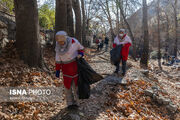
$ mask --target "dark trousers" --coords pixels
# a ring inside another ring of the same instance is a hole
[[[126,60],[122,60],[121,58],[120,62],[119,62],[115,64],[116,68],[115,72],[118,73],[120,65],[121,60],[122,62],[122,71],[125,75],[126,71]]]
[[[100,45],[97,46],[97,51],[101,50],[100,49]]]

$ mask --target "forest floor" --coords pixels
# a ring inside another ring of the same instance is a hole
[[[139,67],[139,62],[136,62],[131,59],[128,60],[127,68],[128,68],[126,76],[122,78],[122,76],[116,77],[112,74],[115,68],[115,67],[110,64],[108,52],[97,52],[93,49],[87,48],[85,58],[94,70],[103,75],[104,79],[92,85],[91,86],[91,95],[89,99],[85,100],[79,100],[79,110],[75,111],[68,111],[66,108],[66,104],[64,94],[61,95],[63,102],[2,102],[0,105],[0,119],[3,120],[47,120],[103,120],[151,120],[180,120],[180,71],[179,67],[171,66],[163,66],[163,71],[159,70],[157,62],[151,59],[148,70],[144,70]],[[0,57],[0,86],[2,87],[9,86],[13,87],[20,86],[48,86],[59,87],[63,91],[63,83],[61,78],[57,79],[54,74],[54,63],[55,65],[54,56],[54,50],[50,48],[46,48],[44,52],[44,56],[45,62],[49,68],[52,73],[50,74],[44,72],[39,69],[35,68],[30,68],[26,65],[19,59],[13,44],[9,44],[5,50],[2,53]]]

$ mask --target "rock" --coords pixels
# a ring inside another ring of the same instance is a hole
[[[177,108],[178,110],[177,106],[171,103],[169,105],[168,104],[166,108],[171,112],[174,113],[177,111]]]
[[[139,79],[140,78],[135,78],[134,81],[138,81]]]
[[[161,70],[156,70],[156,74],[160,74],[161,72]]]
[[[135,74],[132,74],[131,77],[135,79],[139,77],[138,76],[136,72]]]
[[[164,100],[162,96],[155,98],[159,105],[160,103],[160,105],[163,104],[163,100]]]
[[[76,114],[69,114],[69,115],[71,118],[71,120],[80,120],[80,116]]]
[[[159,87],[155,86],[153,86],[152,89],[155,90],[159,90]]]
[[[0,116],[2,116],[6,119],[10,119],[10,117],[6,114],[0,111]]]
[[[176,69],[179,71],[180,70],[180,66]]]
[[[153,90],[147,89],[144,91],[145,95],[152,97],[153,97],[153,93],[154,95]]]
[[[156,98],[156,101],[160,104],[164,105],[168,105],[171,101],[172,100],[162,97],[164,96],[160,96]]]
[[[91,90],[91,94],[97,94],[102,95],[102,89],[98,89],[94,88],[92,89]]]
[[[1,48],[5,47],[9,40],[6,38],[4,38],[0,43],[0,47],[3,47]]]
[[[167,94],[169,93],[165,90],[159,89],[159,92],[161,92],[165,94]]]
[[[163,100],[163,104],[166,105],[167,105],[172,101],[169,99],[164,98]]]
[[[2,35],[3,36],[7,36],[8,35],[8,31],[5,27],[4,29],[1,29],[0,31]]]
[[[84,113],[80,112],[79,111],[79,115],[84,116]]]
[[[173,79],[173,76],[168,75],[168,79]]]
[[[0,28],[7,28],[7,25],[1,21],[0,22]]]
[[[120,84],[125,85],[127,85],[127,80],[124,78],[122,79]]]
[[[176,83],[176,87],[179,88],[180,88],[180,83]]]
[[[179,82],[175,84],[178,86],[180,86],[180,82]]]
[[[109,84],[121,84],[122,82],[122,78],[117,77],[113,76],[110,76],[104,80]]]
[[[144,74],[146,76],[150,75],[149,74],[149,70],[140,70],[140,72]]]
[[[153,98],[154,101],[157,101],[159,97],[157,94],[153,94],[152,98]]]
[[[180,79],[180,77],[178,77],[174,78],[175,81],[179,81]]]

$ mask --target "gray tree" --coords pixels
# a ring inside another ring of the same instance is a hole
[[[147,1],[145,0],[143,0],[143,29],[144,33],[143,38],[144,36],[144,42],[142,54],[140,62],[141,67],[143,67],[147,68],[148,66],[149,52],[149,42],[148,27],[148,22],[147,17],[148,19],[147,13],[147,9],[148,9],[147,5]]]

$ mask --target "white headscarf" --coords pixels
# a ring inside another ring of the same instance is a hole
[[[56,44],[55,51],[59,53],[58,54],[62,55],[66,53],[69,49],[71,45],[71,41],[70,37],[68,37],[67,33],[64,31],[59,31],[55,34],[58,35],[64,35],[66,38],[65,44],[61,46],[56,40]]]
[[[125,29],[121,29],[120,28],[119,33],[122,32],[125,34],[126,34],[126,30]]]
[[[62,35],[67,36],[67,32],[63,31],[59,31],[55,34],[58,35]]]

